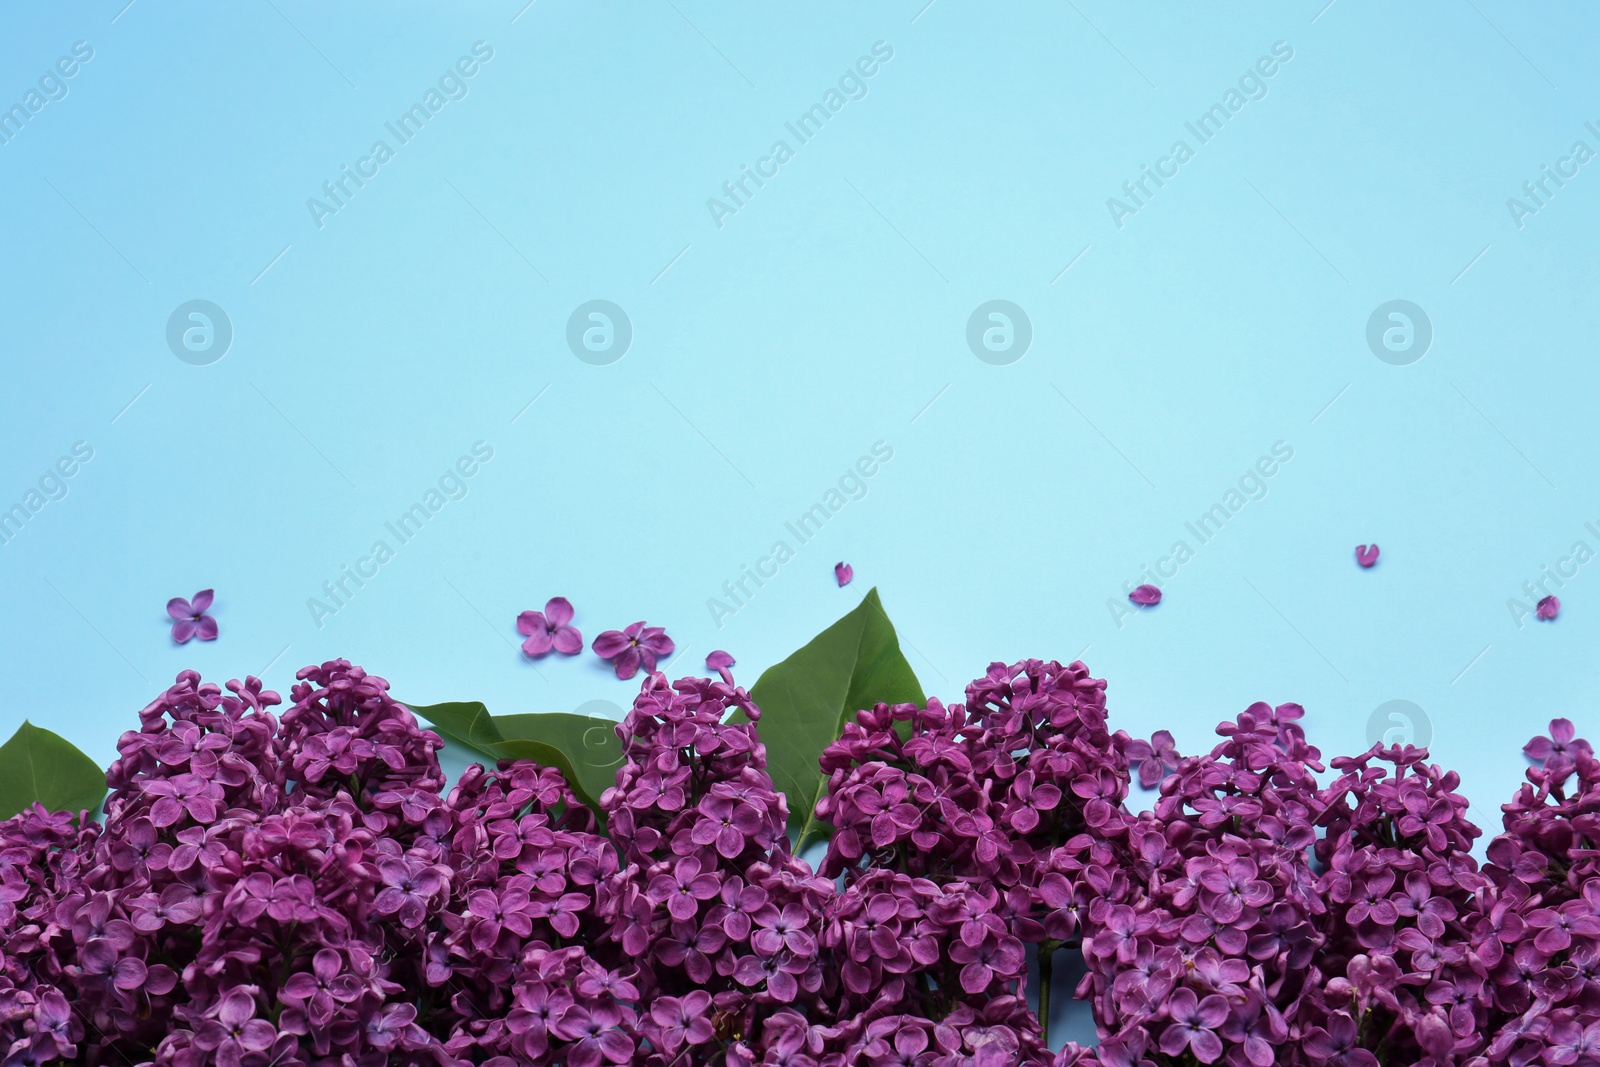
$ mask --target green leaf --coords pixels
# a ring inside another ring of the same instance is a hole
[[[924,696],[912,669],[900,650],[897,636],[874,588],[867,593],[862,603],[785,660],[765,671],[750,692],[761,713],[759,732],[767,750],[769,775],[788,800],[790,827],[797,835],[797,853],[813,835],[824,832],[826,825],[815,817],[815,807],[828,783],[818,764],[824,748],[838,738],[856,712],[879,703],[923,703]]]
[[[415,714],[429,721],[440,735],[484,755],[493,755],[493,746],[504,740],[484,704],[480,702],[447,702],[429,706],[406,705]]]
[[[87,810],[92,817],[98,811],[107,791],[105,773],[87,756],[60,736],[25,721],[14,736],[0,748],[0,819],[7,819],[39,801],[51,812],[69,812],[76,815]]]
[[[492,717],[481,702],[449,702],[429,706],[407,705],[415,714],[429,721],[438,733],[490,759],[529,759],[560,770],[576,796],[604,821],[598,802],[602,791],[614,784],[616,770],[623,759],[614,721],[567,713],[521,714]]]
[[[616,773],[623,761],[621,742],[616,733],[617,722],[611,720],[558,712],[539,714],[515,714],[495,717],[494,723],[504,739],[497,750],[522,758],[530,758],[560,768],[580,800],[600,814],[598,801],[604,790],[614,785]]]

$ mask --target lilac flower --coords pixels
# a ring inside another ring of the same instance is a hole
[[[1142,584],[1128,594],[1128,599],[1136,605],[1143,607],[1155,606],[1161,602],[1162,592],[1157,586],[1149,584]]]
[[[243,989],[234,989],[222,997],[211,1018],[202,1023],[194,1038],[195,1047],[215,1053],[218,1063],[232,1067],[243,1062],[246,1054],[263,1052],[272,1047],[276,1034],[270,1022],[256,1018],[256,1004],[250,992]]]
[[[949,951],[952,962],[963,964],[960,974],[961,987],[969,994],[976,994],[986,989],[995,978],[1013,975],[1022,967],[1025,957],[1021,942],[1012,937],[997,937],[991,934],[975,946],[963,939],[956,942]]]
[[[1174,740],[1170,732],[1163,730],[1153,732],[1149,741],[1131,740],[1126,743],[1125,750],[1131,766],[1137,767],[1139,783],[1144,789],[1152,789],[1169,771],[1176,770],[1181,758],[1174,748]]]
[[[570,625],[574,612],[571,604],[565,597],[555,597],[548,601],[543,612],[524,611],[517,618],[517,630],[527,638],[522,644],[522,651],[530,657],[543,656],[553,649],[563,655],[574,655],[582,651],[583,640],[580,631]]]
[[[1178,1056],[1188,1048],[1201,1063],[1211,1064],[1220,1059],[1224,1050],[1222,1042],[1215,1032],[1227,1019],[1229,1014],[1227,1003],[1221,995],[1211,994],[1200,1000],[1192,989],[1184,987],[1175,991],[1169,999],[1168,1008],[1173,1024],[1164,1030],[1160,1044],[1162,1052],[1169,1056]]]
[[[1348,1013],[1338,1012],[1331,1016],[1326,1026],[1313,1026],[1307,1030],[1302,1040],[1302,1047],[1313,1063],[1330,1067],[1378,1067],[1379,1062],[1373,1053],[1356,1045],[1357,1025]]]
[[[1560,611],[1561,605],[1560,599],[1553,595],[1548,595],[1536,602],[1535,617],[1541,621],[1553,621]]]
[[[605,631],[596,638],[592,646],[594,652],[602,659],[612,662],[617,678],[624,680],[632,678],[642,665],[646,672],[654,672],[658,657],[670,655],[675,649],[674,643],[661,627],[647,627],[643,621],[628,625],[623,631]]]
[[[1588,742],[1575,737],[1575,728],[1570,720],[1563,718],[1551,720],[1549,727],[1549,737],[1535,737],[1524,746],[1523,751],[1529,758],[1543,763],[1549,770],[1570,766],[1577,753],[1592,758],[1593,752]]]
[[[753,804],[736,801],[726,796],[710,795],[701,802],[700,809],[704,817],[693,827],[690,839],[695,845],[708,846],[713,845],[722,856],[730,859],[739,855],[745,848],[749,840],[760,831],[763,824],[761,813]]]
[[[1551,1029],[1551,1039],[1547,1047],[1546,1058],[1548,1063],[1557,1065],[1576,1064],[1592,1064],[1600,1061],[1600,1021],[1588,1022],[1587,1025],[1574,1020],[1556,1022]]]
[[[150,808],[149,820],[155,827],[164,829],[187,817],[201,824],[210,823],[218,817],[218,801],[224,796],[221,787],[194,774],[182,774],[169,779],[159,778],[146,782],[143,787],[144,795],[158,798]]]
[[[327,1026],[341,1006],[356,1000],[362,992],[362,983],[352,974],[345,972],[343,959],[338,951],[326,948],[315,952],[312,972],[298,972],[292,975],[284,985],[280,994],[284,1001],[298,1006],[312,1025]]]
[[[834,569],[837,585],[842,587],[850,583],[853,578],[853,567],[849,564],[841,561],[837,563]]]
[[[693,990],[681,998],[664,997],[651,1004],[650,1016],[657,1028],[653,1037],[664,1051],[673,1053],[684,1045],[699,1045],[710,1041],[714,1035],[710,1012],[712,1001],[711,995],[703,990]]]
[[[764,955],[775,955],[786,948],[801,957],[813,955],[816,949],[816,940],[807,928],[812,920],[805,909],[797,904],[788,904],[780,911],[770,907],[757,914],[756,923],[761,928],[750,937],[751,946]]]
[[[429,904],[444,887],[445,881],[438,871],[413,859],[382,859],[378,864],[381,880],[384,887],[373,900],[373,910],[380,915],[395,915],[404,927],[416,927],[422,924]]]
[[[621,1011],[614,1006],[603,1003],[589,1007],[575,1004],[567,1008],[557,1023],[563,1036],[575,1042],[567,1051],[567,1063],[572,1067],[598,1067],[603,1063],[625,1064],[629,1062],[635,1047],[633,1040],[620,1028],[623,1018]]]
[[[417,1008],[411,1004],[402,1003],[387,1005],[382,1011],[368,1016],[364,1026],[366,1041],[375,1050],[388,1051],[405,1042],[409,1044],[422,1036],[420,1030],[413,1022],[417,1014]]]
[[[1356,559],[1359,565],[1364,569],[1373,567],[1379,559],[1380,551],[1379,547],[1376,543],[1369,545],[1359,545],[1355,550]]]
[[[648,894],[655,903],[666,903],[672,918],[681,922],[693,919],[698,912],[699,902],[716,897],[721,891],[720,881],[711,873],[702,873],[701,861],[693,856],[685,856],[672,867],[671,871],[660,874],[650,881]]]
[[[194,636],[204,641],[214,640],[219,635],[216,619],[207,614],[214,600],[214,590],[206,589],[195,594],[192,601],[181,598],[171,598],[167,604],[167,612],[174,621],[172,627],[172,637],[177,644],[185,644]]]

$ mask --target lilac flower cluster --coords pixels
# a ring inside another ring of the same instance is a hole
[[[654,1055],[637,1061],[645,1064],[807,1062],[799,1049],[820,1041],[809,1021],[823,1017],[822,925],[835,887],[789,853],[786,804],[765,771],[765,752],[755,726],[761,715],[745,691],[724,681],[686,678],[670,686],[660,673],[650,675],[619,730],[625,747],[616,785],[600,798],[623,868],[618,877],[621,917],[620,946],[627,957],[642,961],[643,991],[651,1008],[638,1029]]]
[[[543,1038],[527,1013],[541,988],[567,996],[600,970],[593,955],[569,941],[604,932],[599,886],[615,871],[614,855],[558,772],[519,762],[495,775],[473,767],[446,799],[435,753],[441,742],[388,695],[386,683],[341,660],[303,670],[280,720],[268,710],[282,701],[253,678],[223,690],[189,672],[141,713],[142,729],[122,736],[102,826],[32,809],[1,826],[0,1047],[7,1065],[55,1062],[255,1065],[520,1062]],[[580,1020],[569,1010],[552,1038],[574,1064],[584,1063]]]
[[[816,812],[836,828],[818,872],[791,853],[786,802],[767,774],[759,711],[720,655],[717,679],[648,677],[618,732],[624,758],[596,813],[578,803],[559,772],[524,760],[471,768],[448,791],[435,754],[441,742],[389,696],[387,683],[342,660],[302,670],[288,705],[253,678],[219,687],[185,671],[120,741],[102,824],[36,807],[0,824],[0,1066],[58,1063],[243,1067],[385,1066],[788,1067],[1148,1067],[1224,1063],[1232,1067],[1469,1067],[1600,1064],[1600,762],[1564,719],[1524,750],[1534,765],[1480,867],[1458,780],[1404,745],[1324,762],[1302,731],[1300,706],[1256,704],[1221,726],[1210,754],[1182,757],[1164,731],[1145,742],[1108,729],[1104,684],[1079,663],[996,663],[955,702],[862,709],[821,757],[828,784]],[[1100,1044],[1051,1052],[1035,1006],[1048,1000],[1056,953],[1081,952]],[[1160,788],[1153,810],[1136,812],[1128,801],[1133,779]]]
[[[817,811],[836,826],[821,873],[844,878],[836,923],[827,942],[839,958],[841,1017],[854,1013],[857,1026],[886,1011],[933,1020],[963,1038],[939,1043],[946,1054],[984,1064],[1049,1063],[1041,1028],[1026,999],[1026,941],[1043,942],[1043,956],[1079,934],[1079,901],[1084,898],[1077,872],[1053,862],[1070,841],[1089,847],[1094,828],[1108,819],[1127,794],[1127,757],[1106,730],[1104,682],[1090,678],[1086,667],[1034,661],[1008,666],[997,663],[967,689],[966,704],[882,705],[861,713],[821,758],[830,786]]]

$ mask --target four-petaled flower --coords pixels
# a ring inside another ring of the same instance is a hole
[[[214,640],[219,635],[216,619],[207,613],[214,601],[214,589],[205,589],[195,594],[191,601],[177,596],[167,602],[167,612],[174,621],[172,625],[172,636],[175,643],[184,644],[194,637],[204,641]]]
[[[1160,1045],[1163,1054],[1176,1057],[1188,1048],[1201,1063],[1210,1064],[1220,1059],[1225,1047],[1215,1031],[1229,1018],[1228,1002],[1219,994],[1210,994],[1201,1000],[1189,987],[1182,987],[1171,994],[1167,1006],[1172,1022],[1162,1033]]]
[[[623,631],[612,630],[601,633],[592,644],[593,651],[602,659],[612,662],[617,678],[624,680],[632,678],[642,666],[647,673],[655,670],[658,658],[670,655],[675,649],[675,644],[662,627],[650,627],[642,621],[629,625]]]
[[[563,655],[574,655],[582,651],[583,639],[579,630],[570,625],[575,613],[571,604],[565,597],[554,597],[547,602],[543,612],[525,611],[519,615],[516,624],[518,632],[527,637],[520,648],[529,657],[543,656],[553,649]]]
[[[654,1001],[650,1008],[650,1017],[659,1029],[658,1037],[665,1052],[673,1053],[685,1044],[696,1045],[709,1041],[715,1033],[711,1018],[712,996],[703,990],[694,990],[681,997],[662,997]]]
[[[1575,727],[1569,719],[1559,718],[1551,721],[1549,725],[1549,736],[1538,736],[1529,741],[1522,751],[1531,759],[1542,762],[1549,771],[1571,766],[1577,753],[1587,757],[1593,757],[1593,750],[1587,741],[1575,738]]]
[[[1181,758],[1175,749],[1173,736],[1168,730],[1158,730],[1153,733],[1149,741],[1133,740],[1128,742],[1125,750],[1131,766],[1136,766],[1140,786],[1146,789],[1154,788],[1169,771],[1176,770]]]

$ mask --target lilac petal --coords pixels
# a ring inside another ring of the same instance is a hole
[[[592,649],[600,658],[610,660],[615,658],[632,644],[629,637],[621,631],[612,630],[603,632],[593,642]]]
[[[174,622],[172,629],[172,636],[175,642],[181,644],[188,642],[195,635],[196,623],[190,619],[185,618]]]
[[[1358,564],[1364,568],[1370,568],[1378,561],[1380,550],[1377,544],[1357,546],[1355,553]]]
[[[551,628],[560,628],[570,623],[574,615],[574,610],[570,602],[565,597],[553,597],[546,603],[544,614]]]
[[[197,616],[202,615],[211,607],[214,599],[214,590],[209,588],[196,593],[190,604],[193,614]]]
[[[543,614],[535,611],[523,611],[517,618],[516,627],[519,633],[529,636],[541,633],[549,633]]]
[[[675,642],[660,628],[653,627],[647,629],[639,642],[642,648],[646,649],[658,657],[670,656],[675,651]]]
[[[549,652],[553,645],[553,640],[548,631],[541,628],[528,635],[526,640],[522,644],[522,651],[531,658],[543,655]]]
[[[1160,603],[1162,596],[1160,589],[1153,585],[1145,584],[1139,586],[1129,594],[1128,599],[1133,603],[1140,606],[1153,606]]]
[[[198,619],[195,625],[195,636],[204,641],[216,640],[218,634],[218,625],[214,617],[205,615]]]
[[[188,600],[174,597],[167,602],[167,612],[174,620],[183,620],[191,618],[196,613],[191,610],[191,606]]]
[[[637,672],[640,665],[641,657],[639,650],[629,645],[616,655],[613,664],[616,676],[622,680],[631,679]]]
[[[1545,597],[1539,601],[1536,607],[1536,617],[1542,621],[1553,621],[1558,615],[1561,605],[1557,597],[1551,595]]]
[[[850,583],[853,577],[853,566],[841,561],[837,563],[834,569],[836,579],[838,586],[842,587]]]
[[[582,651],[583,645],[583,639],[580,631],[570,626],[561,626],[551,637],[552,644],[557,652],[567,655],[574,655]]]
[[[706,657],[706,666],[708,670],[717,671],[735,665],[735,660],[728,652],[721,650],[715,650]]]

